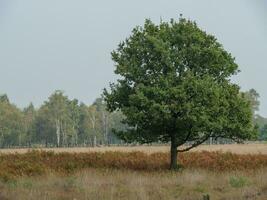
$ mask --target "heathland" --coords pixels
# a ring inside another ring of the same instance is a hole
[[[28,150],[15,149],[11,150],[2,150],[0,157],[0,199],[106,199],[198,199],[202,200],[204,196],[208,194],[212,200],[235,199],[251,199],[262,200],[267,199],[267,145],[261,144],[248,144],[244,145],[217,145],[212,146],[204,145],[191,152],[178,154],[181,167],[179,171],[169,171],[169,154],[167,146],[104,147],[100,147],[88,149],[84,148]]]

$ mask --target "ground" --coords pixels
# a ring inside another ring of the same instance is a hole
[[[163,199],[188,200],[203,200],[203,195],[209,195],[211,200],[267,200],[267,145],[263,144],[246,144],[244,145],[203,145],[195,149],[193,154],[186,154],[182,156],[187,167],[178,171],[171,172],[164,167],[160,168],[155,167],[159,163],[163,162],[167,163],[169,146],[161,146],[107,147],[85,148],[75,148],[41,149],[44,151],[53,151],[59,154],[31,152],[27,153],[28,149],[10,149],[0,150],[0,174],[2,178],[0,180],[0,200],[8,199],[13,200],[51,200],[49,199],[62,200],[105,199],[114,200],[126,199],[133,200],[159,200]],[[232,164],[238,163],[245,166],[236,171],[234,166],[226,168]],[[139,153],[129,153],[127,152],[141,151],[151,156],[146,157]],[[212,153],[209,155],[202,150],[209,151],[221,151],[221,153]],[[89,159],[95,159],[96,166],[89,163]],[[142,159],[149,159],[149,163],[142,163]],[[80,153],[87,153],[97,152],[96,154],[82,154]],[[154,164],[153,170],[147,169]],[[20,154],[12,155],[10,153],[18,152]],[[144,169],[137,169],[144,164]],[[226,154],[222,152],[232,152],[233,154]],[[242,154],[242,156],[235,156],[234,154]],[[204,166],[211,165],[211,169]],[[105,152],[105,154],[99,154],[98,152]],[[37,174],[33,175],[36,169]],[[102,167],[101,162],[105,162]],[[68,153],[61,154],[63,151]],[[162,154],[153,154],[160,152]],[[78,161],[80,165],[76,166]],[[116,164],[112,164],[115,160]],[[130,169],[126,169],[128,165]]]
[[[16,183],[12,182],[0,185],[1,194],[0,199],[23,200],[43,200],[48,199],[57,200],[78,200],[82,199],[109,200],[170,200],[203,200],[204,195],[209,194],[211,200],[267,200],[267,171],[258,171],[252,174],[240,173],[216,173],[200,170],[185,170],[181,172],[142,172],[115,170],[88,169],[71,176],[65,177],[57,176],[52,174],[42,178],[20,178]]]

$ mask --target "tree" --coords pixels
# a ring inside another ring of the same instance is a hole
[[[25,133],[25,142],[30,146],[31,146],[32,140],[34,136],[34,121],[36,116],[36,112],[33,104],[31,102],[28,107],[26,107],[23,111],[24,117]]]
[[[14,146],[21,145],[22,141],[23,134],[25,133],[24,130],[25,130],[23,122],[23,116],[20,110],[14,105],[9,102],[7,96],[5,95],[4,99],[0,98],[0,144],[2,147],[6,147],[12,145]]]
[[[88,106],[81,104],[80,106],[80,110],[79,133],[79,141],[84,144],[88,144],[92,146],[99,144],[112,144],[120,142],[116,136],[112,133],[112,129],[115,128],[119,129],[123,129],[124,125],[121,124],[121,119],[123,119],[122,113],[118,112],[108,113],[106,110],[106,106],[101,98],[97,98],[92,105]]]
[[[0,95],[0,102],[4,102],[9,103],[9,99],[7,95],[5,93],[4,95]]]
[[[75,142],[77,140],[75,139],[77,132],[76,132],[78,122],[77,121],[79,117],[77,114],[77,108],[78,104],[77,100],[70,101],[67,96],[66,97],[62,91],[55,91],[49,98],[40,109],[39,114],[37,122],[38,122],[37,128],[39,129],[41,135],[43,135],[46,143],[53,137],[49,136],[53,130],[56,139],[56,143],[57,147],[65,146]]]
[[[122,122],[124,119],[125,118],[121,111],[115,111],[117,112],[113,112],[110,114],[109,133],[109,143],[112,144],[121,144],[122,142],[113,132],[113,130],[121,131],[125,131],[127,129],[127,125],[122,123]]]
[[[52,94],[49,98],[49,101],[45,103],[46,104],[44,105],[48,107],[48,114],[51,120],[53,121],[56,132],[57,142],[57,147],[62,146],[66,141],[66,136],[65,127],[68,115],[67,112],[67,103],[68,99],[66,95],[65,97],[62,91],[56,91],[56,92]]]
[[[262,140],[266,141],[267,139],[267,124],[266,124],[260,129],[259,134],[259,139]]]
[[[34,132],[33,141],[37,144],[45,144],[45,145],[47,148],[49,144],[57,144],[57,140],[55,132],[56,132],[55,124],[53,119],[51,118],[49,112],[50,114],[49,107],[46,105],[42,105],[40,109],[38,111],[36,115],[33,126],[34,126]]]
[[[102,142],[102,143],[106,144],[108,143],[109,127],[110,126],[109,121],[110,113],[108,113],[106,109],[106,105],[102,98],[97,98],[93,104],[94,107],[95,105],[96,110],[98,113],[99,121],[101,125],[101,132],[103,137]]]
[[[82,143],[87,144],[88,144],[91,146],[95,146],[97,143],[97,141],[101,141],[103,138],[101,132],[101,127],[102,127],[100,123],[100,114],[97,110],[96,106],[95,105],[87,106],[83,104],[79,107],[81,107],[81,115],[79,128],[80,132],[79,137]]]
[[[96,146],[97,142],[97,139],[101,138],[101,131],[100,118],[100,114],[97,110],[97,106],[96,105],[92,105],[87,108],[87,119],[89,123],[88,130],[88,135],[90,138],[92,146]]]
[[[68,116],[69,122],[67,123],[69,132],[68,137],[69,144],[73,145],[77,145],[78,141],[78,133],[79,127],[80,113],[81,115],[80,110],[79,101],[76,99],[72,100],[69,100],[68,103]]]
[[[137,27],[133,29],[131,36],[121,43],[116,50],[112,52],[112,58],[115,63],[115,72],[120,78],[117,83],[110,84],[110,90],[104,89],[104,97],[109,111],[119,110],[125,115],[124,123],[128,125],[127,131],[116,131],[115,134],[127,142],[149,143],[154,142],[171,142],[171,158],[170,169],[178,168],[177,159],[177,154],[191,149],[201,144],[211,137],[216,138],[227,138],[239,141],[254,137],[255,133],[252,121],[252,114],[249,103],[240,91],[238,86],[230,82],[230,77],[238,72],[238,67],[231,55],[223,49],[222,45],[218,43],[215,37],[199,29],[196,23],[181,17],[178,22],[173,20],[156,25],[149,20],[145,21],[144,27]],[[191,146],[182,148],[189,141]]]
[[[250,89],[249,91],[245,92],[245,96],[250,103],[253,114],[255,115],[256,111],[260,110],[259,109],[260,101],[259,103],[259,98],[260,96],[258,92],[254,89]]]

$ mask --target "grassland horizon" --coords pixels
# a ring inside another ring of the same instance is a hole
[[[8,148],[0,149],[0,154],[21,153],[26,153],[32,150],[48,151],[52,151],[56,153],[65,153],[63,152],[72,153],[77,153],[100,152],[114,151],[125,152],[134,152],[138,151],[143,152],[148,154],[162,152],[167,154],[170,150],[170,145],[137,145],[119,146],[113,145],[115,146],[109,146],[87,147],[72,147],[50,148],[42,148],[38,147],[34,148]],[[192,152],[208,151],[210,152],[219,151],[224,153],[228,152],[236,154],[267,154],[267,143],[251,143],[247,144],[229,144],[207,145],[203,144],[189,151]]]

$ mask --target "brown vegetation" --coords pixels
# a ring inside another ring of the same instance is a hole
[[[53,174],[39,178],[34,177],[30,178],[26,177],[20,178],[15,182],[0,183],[0,199],[21,200],[43,200],[47,199],[60,200],[104,199],[115,200],[119,199],[136,200],[146,200],[150,199],[157,200],[202,200],[204,194],[209,194],[211,200],[266,200],[267,196],[267,173],[263,169],[253,173],[239,172],[218,173],[201,170],[186,170],[179,172],[159,171],[155,172],[141,172],[125,170],[95,169],[88,169],[69,176],[60,176]]]
[[[202,200],[204,194],[209,194],[212,200],[221,200],[228,199],[237,200],[242,199],[263,200],[267,199],[267,154],[235,154],[230,152],[214,151],[198,151],[183,153],[179,154],[180,164],[184,167],[179,171],[171,172],[167,170],[169,166],[169,153],[164,151],[158,152],[153,152],[157,148],[164,148],[162,147],[153,147],[151,151],[127,151],[132,147],[128,147],[123,151],[94,151],[75,153],[75,151],[70,152],[38,151],[29,151],[24,153],[0,154],[0,199],[23,199],[104,199],[173,199]]]
[[[29,151],[28,153],[22,154],[4,154],[0,155],[0,178],[4,181],[22,176],[31,176],[42,175],[50,173],[56,173],[66,175],[82,170],[90,168],[102,168],[130,170],[144,171],[167,170],[169,165],[169,153],[156,153],[148,154],[141,152],[101,152],[79,153],[59,153],[40,151]],[[250,170],[267,168],[267,155],[257,154],[240,155],[231,153],[213,152],[201,151],[203,152],[191,152],[179,154],[180,164],[187,169],[207,169],[214,172],[231,171],[250,171]]]

